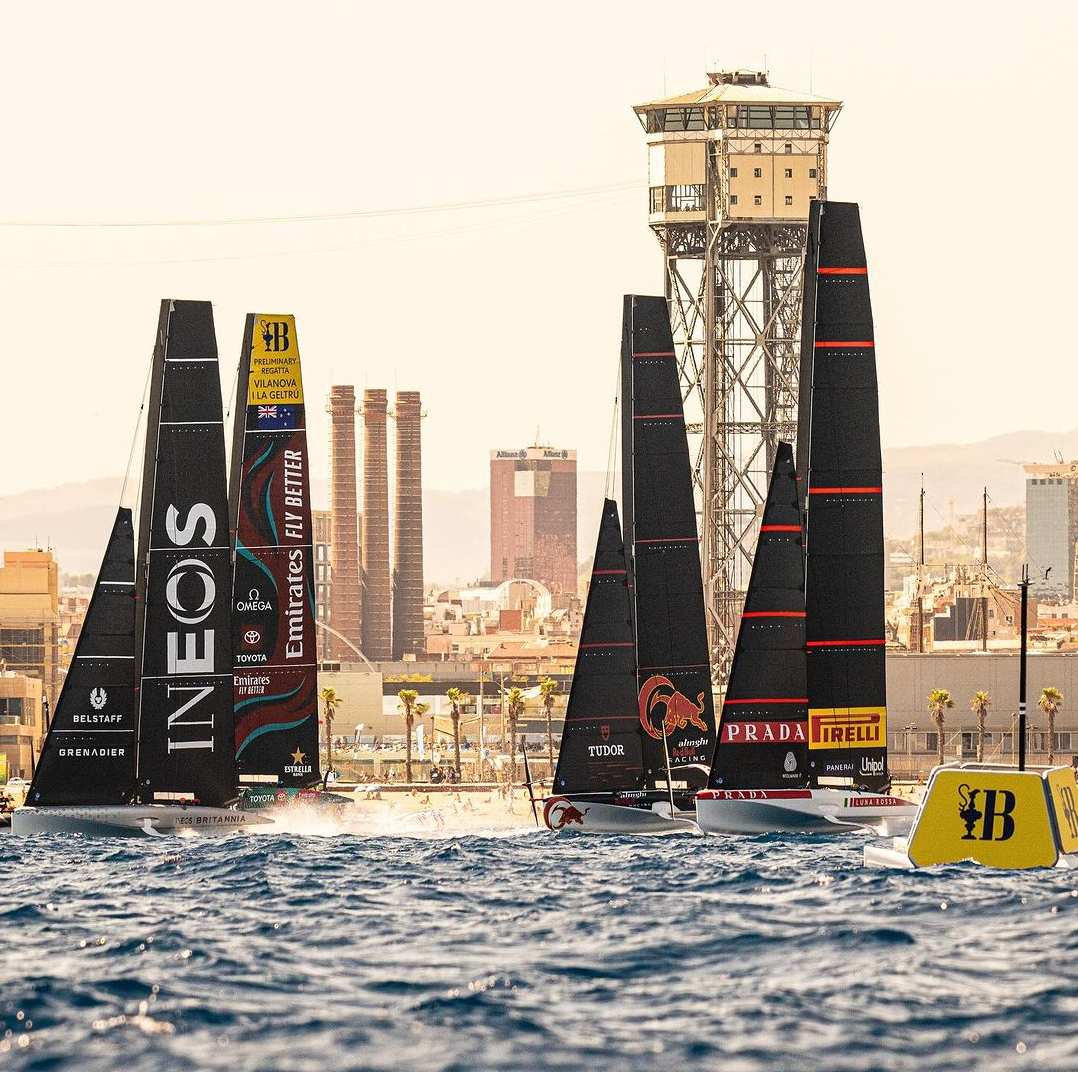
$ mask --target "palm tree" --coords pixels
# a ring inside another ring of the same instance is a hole
[[[460,720],[463,706],[470,700],[470,696],[459,688],[453,686],[448,689],[446,694],[451,704],[451,716],[453,728],[455,764],[458,781],[461,773],[460,744]]]
[[[525,700],[523,691],[518,687],[513,687],[508,690],[506,701],[510,734],[510,780],[516,782],[516,730],[518,717],[525,711]]]
[[[405,742],[406,757],[405,768],[406,783],[411,784],[412,780],[412,736],[414,724],[415,706],[418,699],[418,691],[411,689],[402,689],[397,693],[399,701],[398,710],[403,712],[406,727]]]
[[[988,706],[992,703],[990,695],[983,691],[978,691],[971,698],[970,702],[971,710],[975,712],[977,716],[977,762],[983,762],[984,756],[985,725]]]
[[[1054,760],[1054,741],[1055,719],[1056,712],[1063,704],[1064,696],[1057,688],[1050,686],[1043,688],[1037,706],[1045,712],[1047,719],[1047,732],[1048,738],[1047,761],[1050,766]]]
[[[928,710],[932,713],[931,717],[937,728],[937,765],[942,765],[944,761],[944,740],[943,736],[944,716],[945,709],[954,707],[954,703],[948,690],[942,689],[936,689],[928,694]]]
[[[553,776],[554,766],[552,739],[552,724],[551,719],[554,702],[554,694],[560,686],[557,681],[549,677],[540,682],[540,689],[542,696],[546,719],[548,751],[548,758],[551,776]]]
[[[323,717],[325,728],[326,755],[327,771],[333,769],[332,744],[332,727],[335,709],[343,703],[342,699],[337,696],[335,688],[331,687],[323,687],[320,693],[320,697],[323,707]]]

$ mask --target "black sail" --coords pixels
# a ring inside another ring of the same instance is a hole
[[[566,714],[554,784],[555,793],[585,793],[644,789],[642,745],[643,733],[637,713],[636,667],[626,560],[617,506],[614,501],[605,499],[576,662]]]
[[[805,648],[805,599],[801,517],[792,445],[780,441],[777,449],[719,724],[719,737],[709,783],[714,789],[795,788],[808,784],[807,718],[808,714]]]
[[[232,725],[231,580],[222,406],[216,340],[210,302],[164,300],[162,304],[153,362],[139,528],[136,590],[139,597],[136,639],[140,685],[138,775],[141,802],[195,799],[206,805],[220,805],[235,795],[235,763]]]
[[[714,717],[695,504],[679,376],[665,298],[625,296],[623,319],[623,503],[626,514],[625,536],[634,591],[638,686],[637,711],[645,737],[645,773],[649,786],[665,778],[664,736],[675,779],[702,787],[714,747]]]
[[[135,651],[134,538],[131,510],[122,508],[118,511],[61,695],[57,703],[27,799],[31,805],[122,804],[132,800],[135,784],[134,655]]]
[[[235,747],[240,781],[271,781],[279,786],[302,787],[318,781],[318,711],[313,552],[308,452],[299,347],[294,316],[284,314],[248,314],[238,381],[232,457],[231,498],[234,557],[233,616]]]
[[[815,201],[811,205],[805,271],[797,470],[803,479],[806,550],[806,634],[810,771],[815,779],[848,779],[875,790],[887,783],[882,481],[875,346],[866,261],[857,204]]]

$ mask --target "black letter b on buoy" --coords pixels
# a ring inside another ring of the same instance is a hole
[[[1007,790],[986,789],[985,793],[984,806],[984,817],[981,840],[1007,840],[1014,834],[1015,826],[1012,815],[1016,802],[1014,793]],[[1000,832],[996,834],[996,819],[1002,820]],[[997,808],[997,799],[1001,801],[1002,807]]]

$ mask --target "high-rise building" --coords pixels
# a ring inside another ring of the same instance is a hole
[[[331,635],[324,627],[329,622],[329,613],[331,598],[332,512],[328,510],[312,510],[312,530],[315,573],[315,616],[318,627],[317,648],[320,662],[330,660],[329,640]]]
[[[59,693],[60,680],[59,625],[59,570],[51,552],[46,550],[6,551],[0,573],[0,669],[36,678],[42,682],[46,696],[54,703]]]
[[[1078,542],[1078,462],[1061,462],[1053,464],[1026,465],[1026,533],[1027,555],[1030,566],[1030,592],[1041,597],[1068,600],[1075,598],[1075,559]]]
[[[392,583],[393,657],[399,660],[410,654],[418,655],[424,651],[423,610],[423,524],[421,434],[420,425],[422,414],[419,391],[397,391],[395,404],[396,436],[394,551]]]
[[[362,651],[371,661],[386,661],[392,658],[391,576],[390,557],[387,448],[387,392],[383,389],[365,389],[363,404],[364,444],[363,482],[362,555],[363,596]]]
[[[327,409],[331,416],[331,461],[332,557],[330,564],[332,582],[329,592],[329,624],[331,628],[325,650],[326,657],[336,660],[352,660],[361,643],[361,586],[357,507],[355,425],[355,391],[352,385],[331,386]]]
[[[39,753],[45,729],[43,715],[43,685],[39,679],[9,670],[0,670],[0,760],[0,777],[30,777],[34,766],[34,756]]]
[[[534,446],[530,448],[490,451],[491,536],[491,580],[498,582],[517,577],[536,580],[563,594],[575,594],[577,586],[577,470],[576,451]]]

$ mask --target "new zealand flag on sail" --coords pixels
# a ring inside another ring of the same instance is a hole
[[[294,429],[296,425],[296,406],[275,404],[273,405],[258,405],[257,410],[257,429]]]

